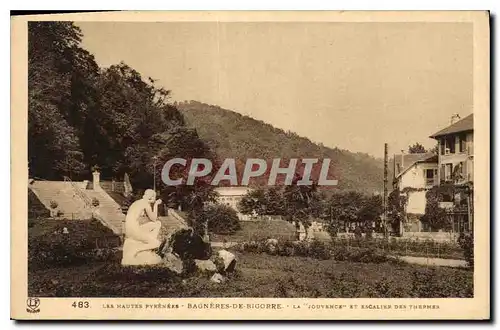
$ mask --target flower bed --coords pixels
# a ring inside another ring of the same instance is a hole
[[[285,257],[295,256],[308,257],[321,260],[327,260],[332,258],[338,261],[347,261],[367,263],[379,263],[388,261],[390,257],[382,250],[378,249],[360,248],[361,247],[349,248],[346,246],[338,246],[334,247],[321,241],[314,240],[310,242],[304,241],[297,241],[269,239],[267,240],[252,241],[239,244],[235,249],[241,252],[256,253],[265,253],[270,255],[287,256]]]

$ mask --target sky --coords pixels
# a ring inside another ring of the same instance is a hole
[[[332,147],[383,157],[384,143],[388,143],[390,154],[398,153],[417,141],[430,149],[436,142],[427,136],[449,125],[451,115],[458,114],[463,118],[472,112],[473,76],[473,64],[472,25],[468,23],[361,23],[301,22],[236,22],[232,23],[200,22],[77,22],[84,35],[82,46],[95,55],[96,62],[102,67],[124,62],[138,71],[144,78],[151,77],[157,80],[156,84],[172,91],[172,100],[194,100],[216,105],[241,113]]]

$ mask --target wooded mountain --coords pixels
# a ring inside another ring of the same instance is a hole
[[[335,148],[329,148],[315,143],[290,131],[286,132],[262,121],[223,108],[194,101],[187,101],[174,104],[184,116],[187,125],[195,128],[201,139],[205,141],[221,161],[226,158],[235,158],[243,165],[247,158],[261,158],[265,159],[282,158],[331,158],[330,173],[339,181],[337,188],[341,190],[353,190],[368,193],[378,192],[383,193],[383,161],[366,154],[352,152]]]

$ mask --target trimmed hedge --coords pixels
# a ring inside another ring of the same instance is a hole
[[[333,247],[321,241],[314,240],[310,242],[304,241],[293,241],[261,240],[259,241],[252,241],[241,244],[236,247],[240,252],[257,253],[265,253],[271,255],[276,255],[288,257],[295,256],[309,257],[322,260],[327,260],[332,258],[338,261],[346,261],[368,263],[382,263],[388,261],[389,257],[384,251],[376,249],[358,248],[348,248],[345,246],[339,246]]]

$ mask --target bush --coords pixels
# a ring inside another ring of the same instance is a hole
[[[285,241],[283,242],[279,242],[278,245],[278,255],[283,256],[294,256],[296,253],[294,244],[290,241]]]
[[[50,202],[50,206],[52,209],[56,209],[58,207],[58,203],[56,201],[52,200]]]
[[[366,263],[382,263],[388,261],[388,257],[386,253],[382,251],[376,249],[360,248],[352,248],[352,246],[349,250],[346,246],[335,247],[333,253],[333,258],[338,261],[346,261]]]
[[[171,238],[172,246],[172,250],[183,260],[196,259],[205,260],[209,259],[212,253],[211,247],[209,243],[204,242],[201,236],[193,232],[189,229],[183,229],[174,233]]]
[[[361,230],[360,226],[356,226],[356,228],[354,230],[354,234],[356,239],[361,239],[362,237],[362,228]]]
[[[205,209],[195,216],[194,223],[195,230],[198,232],[203,232],[205,224],[209,225],[208,226],[208,230],[213,233],[218,234],[230,234],[235,232],[241,228],[237,214],[235,210],[228,206],[224,205],[217,205],[219,204],[207,206]]]
[[[294,254],[297,256],[300,256],[305,257],[309,256],[310,252],[309,246],[307,242],[303,241],[297,241],[291,244],[293,244],[295,248]]]
[[[239,245],[238,249],[240,252],[259,253],[265,253],[271,255],[276,255],[289,257],[290,256],[294,256],[309,257],[322,260],[326,260],[331,258],[329,247],[324,242],[316,240],[311,242],[301,241],[288,241],[290,240],[280,241],[272,239],[270,240],[262,240],[246,242]]]
[[[310,245],[309,248],[309,256],[313,257],[314,258],[323,260],[327,260],[331,258],[331,254],[329,249],[325,243],[321,241],[315,240],[313,240]]]
[[[114,257],[115,253],[113,249],[117,247],[121,244],[119,239],[111,230],[95,220],[76,220],[72,221],[66,220],[40,220],[29,229],[28,242],[28,260],[30,267],[39,268],[44,268],[70,266],[82,264],[90,261],[101,261]],[[62,231],[67,228],[67,235]]]
[[[469,267],[472,268],[474,267],[474,238],[473,233],[468,233],[466,234],[462,232],[459,237],[458,239],[458,243],[463,250],[464,257]]]
[[[445,276],[438,276],[437,272],[435,268],[429,268],[427,269],[415,270],[412,274],[411,290],[414,297],[424,298],[455,297],[473,297],[473,287],[469,278],[462,272],[456,272],[451,275]]]

